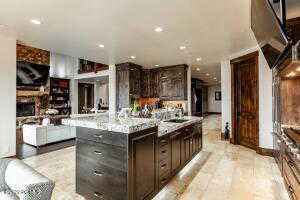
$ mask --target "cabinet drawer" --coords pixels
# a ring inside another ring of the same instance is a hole
[[[89,193],[94,194],[96,191],[99,195],[97,196],[110,197],[114,197],[110,199],[120,196],[124,196],[126,193],[126,182],[127,184],[126,176],[126,172],[112,168],[108,167],[105,165],[95,165],[88,163],[77,163],[76,168],[76,186],[79,190],[84,185],[89,185],[89,189],[87,189]]]
[[[170,176],[170,173],[165,173],[167,174],[164,174],[160,176],[159,177],[159,188],[161,188],[167,184],[169,180]]]
[[[102,166],[102,165],[116,169],[123,170],[125,170],[125,164],[126,154],[125,149],[116,146],[99,143],[95,143],[95,142],[85,140],[77,139],[76,146],[76,163],[81,165],[98,166]]]
[[[158,168],[159,172],[159,176],[160,175],[167,173],[170,173],[170,168],[171,170],[170,163],[170,159],[168,158],[166,159],[165,159],[159,162],[158,166],[159,170]]]
[[[76,180],[76,192],[80,194],[88,199],[111,200],[123,200],[126,195],[127,195],[126,190],[126,179],[124,175],[125,174],[112,174],[108,176],[102,175],[104,176],[95,175],[93,171],[86,170],[81,173],[82,174],[77,175]]]
[[[300,199],[300,184],[298,179],[295,173],[294,167],[295,167],[293,162],[289,160],[286,159],[286,156],[283,160],[283,173],[285,180],[286,180],[289,194],[295,199]]]
[[[170,150],[169,152],[170,144],[168,144],[163,146],[162,146],[158,148],[158,156],[160,161],[169,158],[167,157],[171,157],[169,156]]]
[[[106,131],[94,129],[87,128],[77,127],[77,138],[84,139],[96,142],[118,146],[125,147],[126,136],[124,134],[120,133]]]

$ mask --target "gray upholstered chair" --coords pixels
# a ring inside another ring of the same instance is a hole
[[[37,172],[29,166],[24,163],[20,160],[14,159],[0,159],[0,199],[11,200],[50,200],[54,186],[54,182],[48,179],[48,178]]]

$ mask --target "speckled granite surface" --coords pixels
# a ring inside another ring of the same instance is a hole
[[[282,123],[281,128],[291,128],[296,130],[300,130],[300,125],[287,125],[283,124]]]
[[[131,133],[158,126],[158,120],[153,119],[137,118],[118,118],[117,116],[113,115],[109,115],[105,114],[107,115],[101,115],[85,117],[77,117],[68,119],[64,119],[62,120],[62,124],[66,125],[82,127],[89,128],[104,130],[123,133]]]
[[[164,122],[164,121],[161,122],[158,127],[158,136],[160,137],[167,134],[177,130],[184,127],[192,124],[198,122],[202,121],[204,119],[201,117],[189,116],[185,116],[181,119],[187,120],[189,120],[188,121],[181,123]]]
[[[67,119],[62,119],[62,124],[72,126],[76,126],[104,130],[123,133],[127,133],[127,134],[158,126],[158,136],[164,135],[189,125],[202,120],[200,117],[186,116],[181,119],[189,120],[182,123],[178,123],[166,122],[159,120],[155,119],[139,118],[119,118],[114,115],[103,114],[103,115],[92,116],[84,117],[78,117]]]

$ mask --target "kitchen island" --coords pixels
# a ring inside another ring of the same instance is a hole
[[[181,169],[202,149],[202,118],[196,117],[184,117],[180,119],[161,121],[156,119],[134,118],[119,118],[115,116],[105,114],[96,116],[72,118],[63,120],[63,124],[77,127],[76,158],[76,192],[89,199],[136,200],[150,199],[158,193],[169,181]]]

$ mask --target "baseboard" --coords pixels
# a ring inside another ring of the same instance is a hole
[[[260,147],[258,147],[256,152],[261,155],[265,156],[269,156],[273,157],[274,150],[272,149],[268,149]]]

